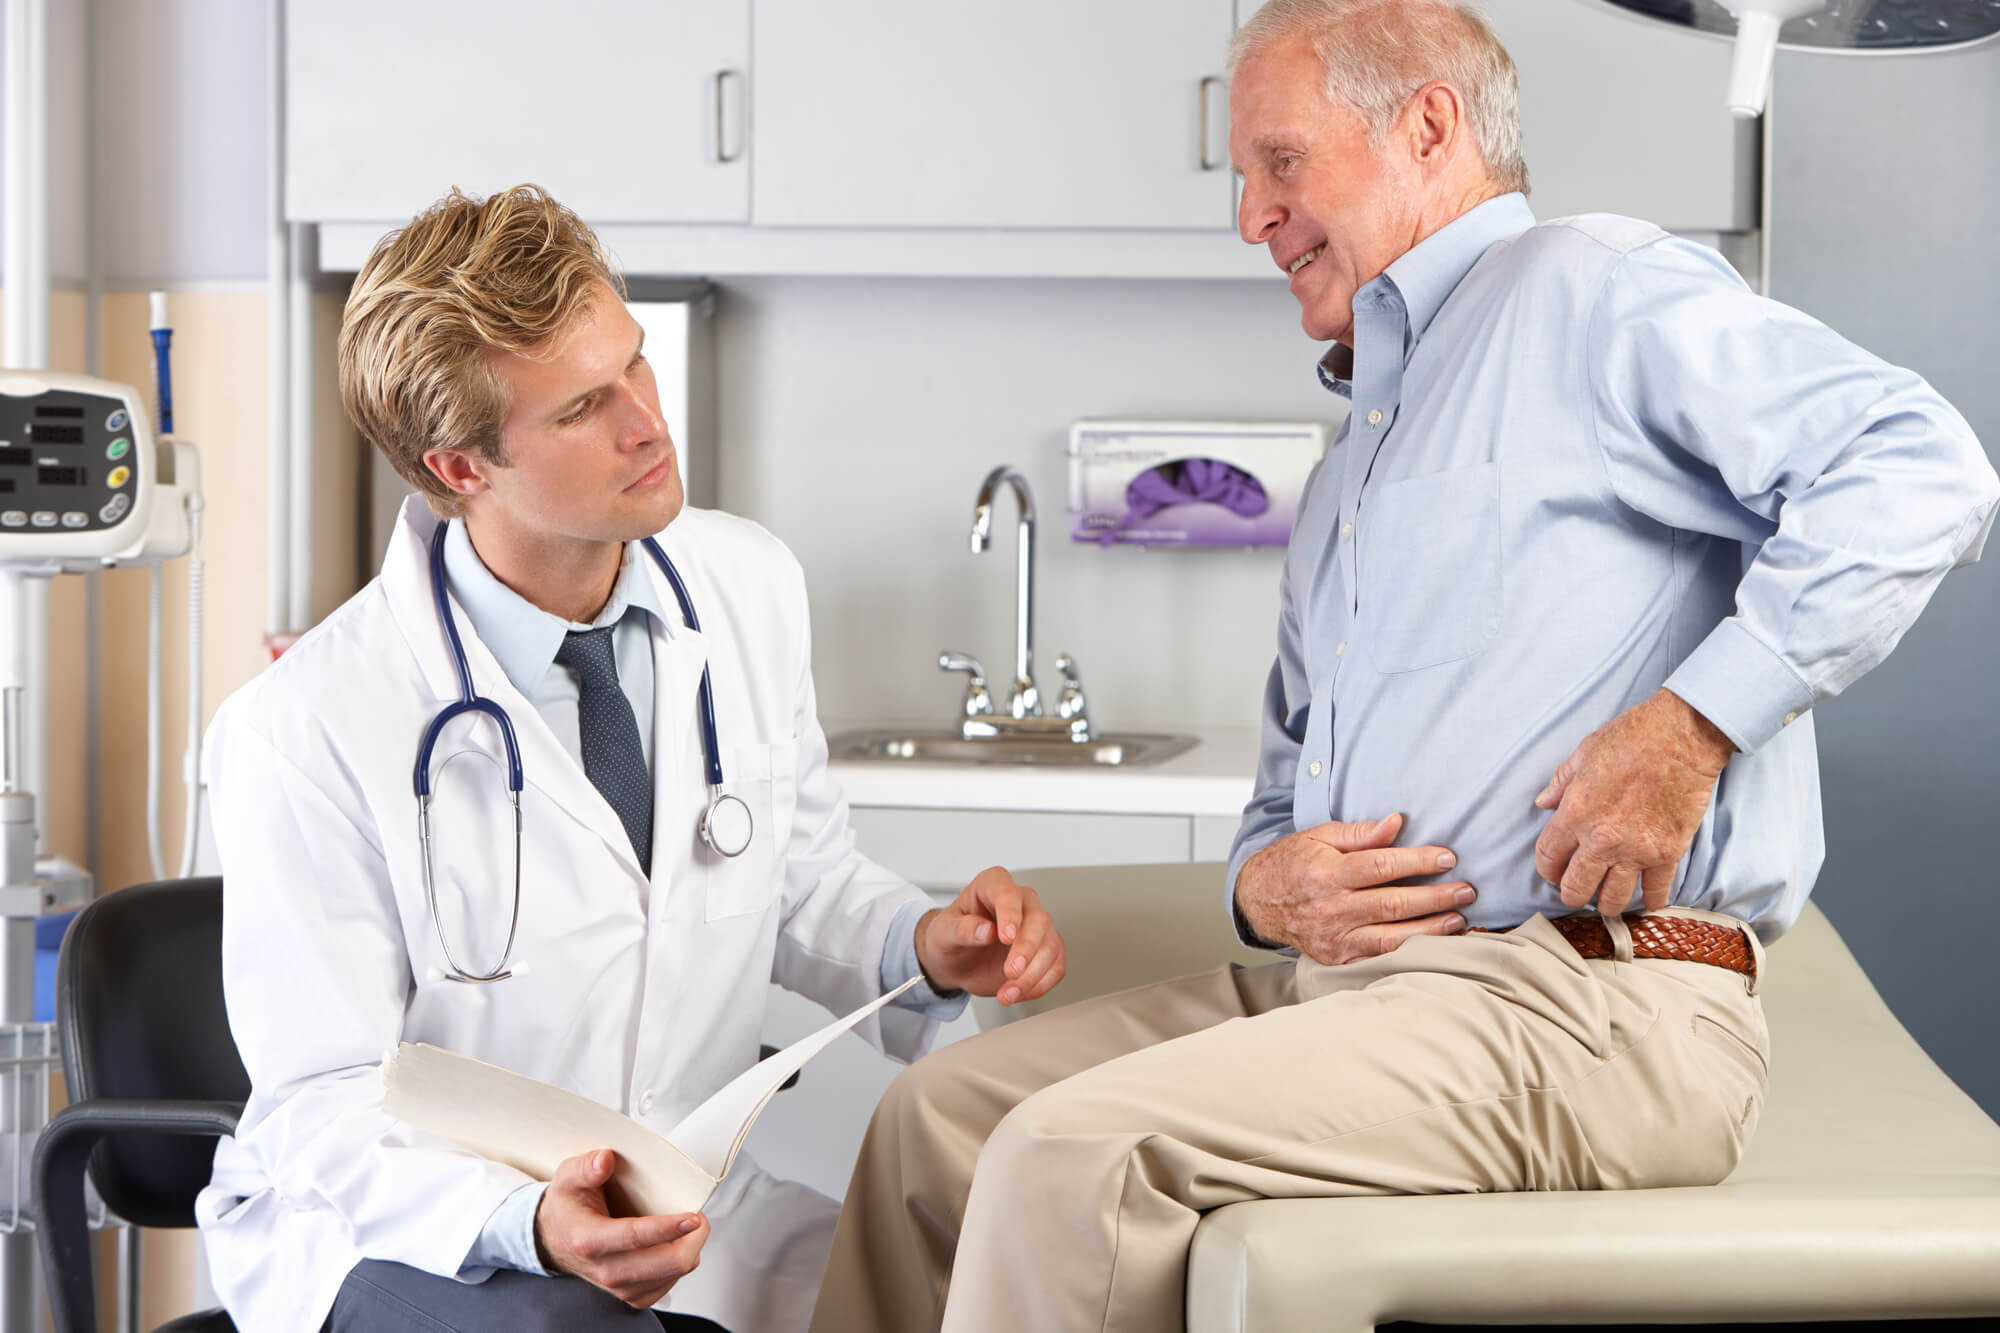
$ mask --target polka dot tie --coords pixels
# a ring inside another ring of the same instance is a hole
[[[613,625],[568,633],[554,660],[574,672],[579,684],[579,729],[585,774],[621,818],[641,868],[649,874],[654,793],[632,707],[619,683],[613,652]]]

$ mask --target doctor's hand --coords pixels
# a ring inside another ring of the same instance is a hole
[[[617,1155],[609,1150],[599,1150],[564,1159],[544,1193],[535,1217],[535,1240],[544,1266],[554,1272],[578,1276],[639,1310],[652,1306],[698,1265],[700,1252],[709,1234],[708,1220],[698,1213],[671,1216],[611,1217],[603,1189],[616,1170]]]
[[[916,951],[926,979],[936,991],[962,989],[981,996],[995,996],[1003,1006],[1037,998],[1052,989],[1065,975],[1065,953],[1062,939],[1033,889],[1017,884],[1006,870],[997,866],[979,873],[948,907],[928,911],[919,921],[915,936]]]
[[[1476,894],[1468,883],[1404,884],[1396,882],[1448,870],[1457,864],[1455,856],[1442,846],[1400,848],[1393,845],[1403,826],[1403,816],[1394,814],[1373,822],[1332,822],[1290,834],[1249,858],[1239,872],[1235,889],[1237,908],[1258,937],[1275,945],[1293,947],[1317,963],[1337,965],[1388,953],[1416,935],[1455,935],[1467,922],[1454,910],[1472,902]]]
[[[1536,869],[1550,883],[1559,886],[1563,904],[1580,909],[1596,898],[1599,912],[1621,914],[1637,892],[1649,910],[1667,905],[1677,864],[1687,852],[1734,746],[1720,730],[1678,696],[1662,688],[1585,738],[1535,799],[1537,807],[1555,812],[1536,842]]]

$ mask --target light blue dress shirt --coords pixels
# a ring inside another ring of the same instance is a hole
[[[579,685],[572,670],[551,668],[567,632],[614,626],[613,645],[620,686],[632,707],[648,769],[652,767],[654,682],[649,617],[671,638],[681,621],[666,614],[640,561],[649,559],[637,543],[627,543],[610,598],[590,625],[574,624],[534,606],[495,577],[475,552],[462,522],[451,521],[445,536],[446,583],[479,640],[490,650],[507,678],[534,706],[579,768],[583,764],[578,716]],[[490,1215],[460,1272],[501,1267],[544,1274],[534,1243],[534,1220],[545,1186],[537,1182],[516,1188]],[[901,908],[890,922],[880,971],[885,992],[921,974],[913,934],[925,907],[914,903]],[[922,981],[893,1003],[949,1021],[964,1009],[964,992],[940,994]]]
[[[1249,856],[1296,829],[1405,813],[1403,844],[1448,846],[1480,897],[1464,914],[1472,926],[1498,928],[1569,910],[1535,869],[1534,843],[1549,817],[1533,799],[1583,737],[1665,685],[1709,719],[1737,746],[1671,888],[1673,904],[1731,913],[1773,940],[1797,919],[1824,856],[1811,707],[1847,686],[1888,654],[1950,569],[1976,559],[1993,521],[2000,484],[1966,421],[1914,373],[1887,365],[1803,314],[1753,294],[1715,252],[1633,220],[1599,214],[1537,225],[1522,195],[1486,201],[1414,247],[1356,295],[1353,351],[1338,345],[1320,364],[1323,383],[1352,402],[1350,417],[1306,487],[1283,571],[1278,653],[1266,690],[1257,786],[1230,856],[1229,889]]]

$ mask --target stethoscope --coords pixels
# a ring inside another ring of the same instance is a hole
[[[440,523],[431,541],[429,555],[433,599],[447,638],[459,684],[460,698],[439,711],[424,731],[417,754],[414,773],[425,894],[430,917],[450,970],[440,974],[447,979],[475,983],[495,982],[514,975],[508,968],[518,923],[521,891],[523,770],[515,731],[505,708],[474,690],[468,659],[450,606],[445,569],[446,524]],[[514,816],[514,876],[512,909],[506,944],[498,967],[489,974],[473,974],[460,965],[446,939],[436,901],[429,819],[434,745],[446,724],[466,713],[484,714],[498,725],[507,756],[507,786]],[[724,784],[708,668],[705,663],[697,697],[710,798],[697,824],[701,840],[722,857],[737,857],[749,847],[755,826],[751,811],[743,800],[722,790]],[[699,634],[701,628],[685,585],[675,566],[653,538],[641,542],[666,575],[688,627]]]

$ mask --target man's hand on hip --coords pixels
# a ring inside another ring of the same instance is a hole
[[[1355,824],[1332,822],[1291,834],[1250,857],[1239,873],[1235,889],[1237,906],[1252,929],[1266,942],[1297,948],[1305,956],[1323,964],[1340,964],[1390,952],[1415,935],[1455,935],[1467,924],[1454,909],[1470,904],[1476,895],[1463,881],[1413,886],[1396,882],[1451,869],[1457,860],[1442,847],[1397,848],[1393,844],[1404,823],[1399,813],[1380,820]]]
[[[1003,1006],[1043,996],[1063,978],[1066,964],[1063,940],[1033,889],[1017,884],[1004,868],[994,867],[979,873],[948,907],[926,912],[918,923],[914,938],[919,964],[934,990],[963,989],[980,996],[996,996]]]
[[[1576,909],[1596,899],[1600,912],[1620,914],[1638,893],[1649,910],[1667,905],[1676,866],[1686,853],[1709,805],[1716,782],[1735,747],[1721,731],[1679,697],[1663,689],[1584,738],[1534,801],[1538,807],[1555,812],[1536,842],[1537,870],[1560,889],[1563,903]]]
[[[576,1275],[638,1309],[648,1309],[698,1266],[700,1252],[709,1234],[708,1220],[699,1214],[613,1218],[610,1214],[603,1190],[616,1168],[617,1154],[603,1149],[564,1159],[544,1193],[535,1217],[535,1239],[544,1266],[554,1272]]]

